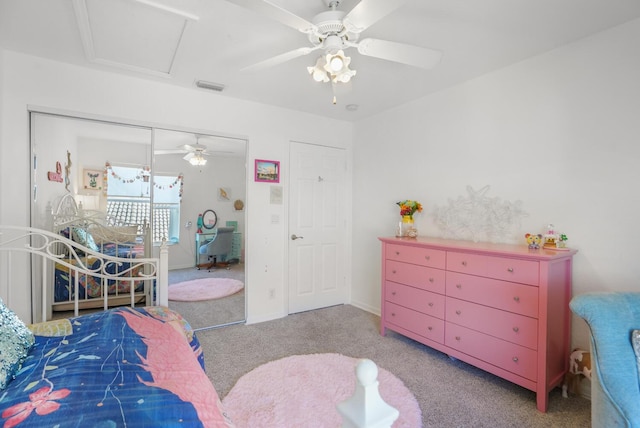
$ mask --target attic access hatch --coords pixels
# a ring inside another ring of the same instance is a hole
[[[171,77],[179,52],[182,41],[190,23],[199,20],[198,16],[147,0],[72,0],[86,57],[91,62],[162,77]]]

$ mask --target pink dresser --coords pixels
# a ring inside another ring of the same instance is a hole
[[[404,238],[382,238],[382,271],[381,334],[385,335],[387,328],[402,334],[440,351],[536,392],[538,410],[546,413],[549,391],[562,383],[568,364],[570,349],[570,310],[568,306],[571,295],[572,258],[576,251],[530,250],[525,245],[494,244],[420,237],[416,239]]]

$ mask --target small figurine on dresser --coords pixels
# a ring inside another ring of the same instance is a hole
[[[539,249],[542,241],[543,235],[541,234],[532,234],[528,233],[524,235],[529,249]]]
[[[567,235],[559,232],[555,229],[553,224],[549,224],[547,227],[547,231],[543,237],[543,248],[548,249],[562,250],[566,250],[566,242],[568,239]]]

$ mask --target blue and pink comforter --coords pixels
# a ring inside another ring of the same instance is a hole
[[[0,395],[0,423],[3,428],[20,427],[228,427],[233,425],[224,413],[217,393],[204,371],[204,360],[198,340],[188,324],[180,315],[164,307],[120,308],[58,322],[50,332],[36,331],[36,341],[17,376]],[[46,336],[37,334],[59,334],[56,336]]]

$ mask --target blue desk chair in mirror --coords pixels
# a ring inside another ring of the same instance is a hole
[[[199,247],[199,255],[207,255],[208,262],[197,266],[198,269],[206,269],[210,270],[216,267],[224,267],[229,269],[229,263],[226,259],[232,250],[232,243],[234,228],[232,227],[220,227],[215,230],[216,233],[213,238]]]

